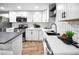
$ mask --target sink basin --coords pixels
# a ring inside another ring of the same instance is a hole
[[[60,35],[57,33],[47,33],[47,35]]]
[[[47,35],[59,35],[59,33],[57,33],[52,30],[50,31],[46,31]]]

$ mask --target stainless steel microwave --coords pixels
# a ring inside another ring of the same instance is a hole
[[[16,21],[19,22],[27,22],[27,17],[16,17]]]

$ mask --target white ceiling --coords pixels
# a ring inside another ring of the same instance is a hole
[[[49,4],[50,3],[0,3],[0,7],[4,7],[6,9],[2,10],[0,8],[0,11],[4,11],[17,10],[43,10],[48,8]],[[17,6],[21,6],[21,9],[18,9]],[[35,5],[36,6],[40,7],[37,9],[35,9]]]

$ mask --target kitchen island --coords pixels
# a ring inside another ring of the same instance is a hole
[[[0,32],[0,55],[21,55],[22,51],[21,53],[22,45],[22,33],[26,32],[24,31],[26,30],[23,30],[19,32]]]

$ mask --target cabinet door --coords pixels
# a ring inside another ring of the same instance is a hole
[[[33,22],[41,22],[42,18],[42,12],[34,12],[33,17]]]
[[[38,36],[39,40],[43,40],[43,34],[42,30],[39,30],[39,33],[38,31],[39,35]]]
[[[40,22],[48,22],[48,13],[47,12],[49,11],[45,10],[42,12],[42,21]]]
[[[38,30],[37,29],[33,29],[32,32],[32,40],[38,40]]]
[[[78,3],[67,3],[66,7],[67,6],[66,10],[67,8],[66,14],[67,12],[66,17],[67,15],[66,19],[72,19],[79,18],[79,7],[78,9],[79,5]]]
[[[60,20],[58,21],[63,20],[78,19],[79,17],[79,7],[78,9],[79,5],[79,4],[75,3],[61,3],[57,4],[57,20]],[[64,18],[62,17],[65,16]],[[65,12],[65,13],[64,14],[64,12]]]
[[[64,11],[65,13],[67,9],[66,6],[67,6],[66,3],[59,3],[55,6],[57,6],[56,9],[57,13],[56,11],[57,15],[56,13],[56,19],[59,21],[64,20],[66,17],[64,19],[63,15],[64,17]]]
[[[14,12],[9,12],[10,23],[11,22],[16,22],[16,13]]]
[[[26,29],[26,40],[32,40],[32,34],[31,29]]]
[[[33,12],[28,12],[27,18],[27,22],[33,22]]]
[[[12,43],[12,47],[13,55],[21,55],[22,53],[22,35],[20,35],[14,39]]]

